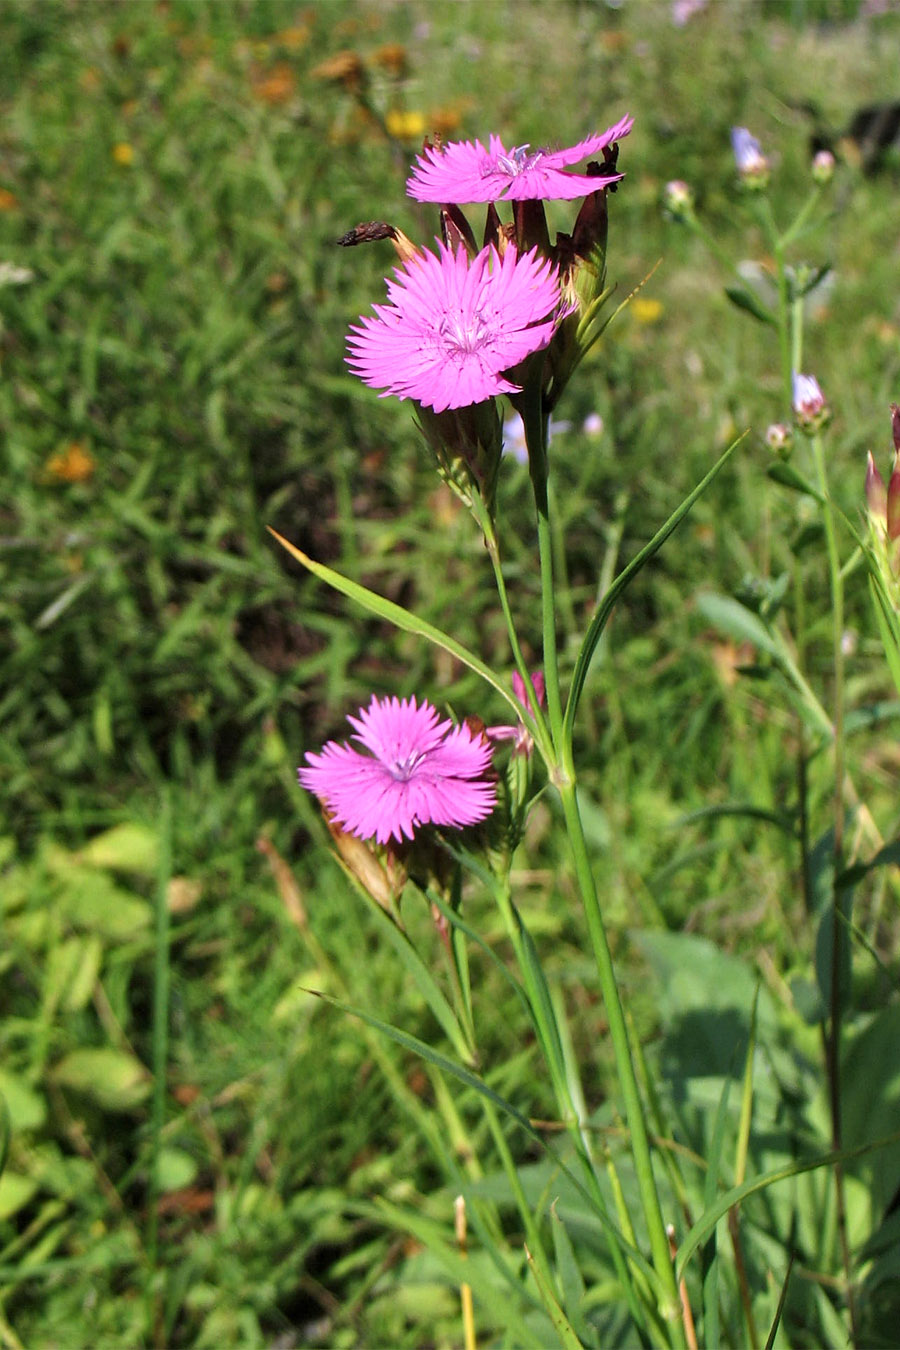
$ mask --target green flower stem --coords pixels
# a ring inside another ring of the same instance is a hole
[[[790,334],[790,307],[787,276],[785,268],[784,256],[780,241],[776,241],[774,248],[777,276],[778,300],[778,326],[782,384],[785,405],[789,410],[793,405],[792,354]]]
[[[536,509],[541,586],[543,661],[549,723],[554,745],[559,746],[562,740],[563,714],[560,690],[556,633],[553,575],[553,547],[548,494],[547,415],[544,411],[539,377],[527,381],[517,406],[523,421]],[[551,778],[558,765],[550,764]]]
[[[823,185],[817,183],[809,193],[806,200],[794,220],[781,237],[780,241],[783,249],[787,249],[799,235],[805,227],[814,209],[822,195]]]
[[[493,519],[480,496],[473,494],[472,510],[481,529],[492,567],[514,661],[526,691],[532,690],[531,675],[521,649],[510,604],[500,557],[499,543]],[[545,715],[536,698],[532,698],[531,718],[525,709],[522,710],[522,721],[532,736],[548,768],[553,762],[553,746]]]
[[[577,802],[571,737],[564,725],[560,691],[556,639],[551,530],[548,495],[547,417],[543,409],[539,379],[528,380],[518,403],[524,426],[537,516],[542,599],[544,663],[550,726],[557,757],[549,773],[561,796],[569,840],[594,952],[606,1011],[630,1137],[632,1156],[650,1243],[652,1262],[659,1281],[660,1305],[658,1309],[671,1346],[685,1350],[686,1342],[680,1298],[654,1174],[646,1126],[620,997],[589,859]],[[565,1075],[557,1072],[554,1079],[565,1087]],[[558,1031],[553,1044],[559,1044]]]
[[[833,623],[834,715],[834,874],[836,879],[842,867],[845,818],[844,803],[845,760],[844,729],[843,579],[835,526],[835,512],[829,497],[824,450],[820,434],[816,433],[810,442],[819,485],[824,501],[823,513],[830,577]],[[847,939],[843,898],[835,884],[832,897],[832,934],[829,1027],[825,1045],[832,1133],[832,1149],[838,1152],[842,1147],[841,1061],[842,1006],[841,973],[841,955]],[[859,1344],[852,1284],[852,1263],[847,1227],[842,1164],[836,1163],[834,1169],[836,1218],[845,1278],[852,1343]]]
[[[843,848],[844,818],[844,739],[843,722],[844,676],[843,633],[844,628],[843,605],[843,579],[836,534],[834,511],[829,499],[826,467],[821,436],[817,433],[811,439],[812,451],[819,487],[825,502],[823,513],[829,567],[833,620],[834,714],[835,797],[834,806],[834,849],[836,861],[840,861]]]
[[[692,231],[718,259],[728,273],[734,273],[734,265],[733,261],[722,247],[714,234],[709,230],[692,209],[684,218],[684,222]]]
[[[777,319],[782,387],[786,407],[791,409],[793,397],[792,372],[796,367],[792,365],[791,332],[791,307],[785,257],[787,242],[791,232],[783,236],[778,229],[768,196],[754,198],[755,215],[775,260],[776,280],[778,300]]]
[[[571,638],[577,636],[578,622],[572,598],[565,547],[565,527],[556,505],[552,479],[548,479],[548,494],[549,514],[553,547],[553,559],[554,573],[558,581],[556,588],[560,621],[565,643]]]
[[[559,1117],[568,1134],[585,1178],[587,1188],[599,1212],[609,1222],[604,1228],[614,1266],[636,1327],[643,1338],[645,1319],[641,1311],[636,1292],[636,1280],[643,1277],[629,1271],[625,1255],[614,1232],[605,1198],[599,1186],[586,1119],[577,1099],[584,1104],[580,1082],[572,1091],[569,1075],[572,1066],[565,1053],[564,1038],[552,1005],[552,997],[530,947],[531,940],[512,901],[508,881],[493,882],[492,889],[520,970],[538,1039],[550,1077]]]
[[[680,1300],[653,1169],[648,1136],[622,1006],[579,813],[571,756],[567,756],[567,769],[559,786],[570,844],[599,976],[630,1137],[632,1154],[650,1245],[653,1264],[661,1284],[665,1301],[659,1311],[670,1330],[671,1344],[683,1350],[686,1345]]]

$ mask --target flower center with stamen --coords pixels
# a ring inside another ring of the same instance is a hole
[[[543,156],[543,152],[539,151],[531,155],[527,153],[531,145],[527,143],[519,147],[513,147],[507,155],[498,155],[495,162],[495,167],[485,166],[484,174],[500,171],[511,177],[515,177],[537,166]]]
[[[461,312],[456,314],[445,313],[439,327],[439,333],[449,353],[459,356],[470,356],[482,348],[492,337],[491,325],[478,312],[465,315]]]
[[[399,782],[406,782],[411,778],[419,765],[425,759],[425,753],[413,751],[403,759],[394,759],[387,767],[392,780]]]

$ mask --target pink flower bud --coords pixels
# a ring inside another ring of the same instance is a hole
[[[900,449],[895,454],[893,469],[887,489],[886,518],[888,538],[893,540],[900,536]]]
[[[812,177],[815,183],[823,186],[828,184],[833,179],[836,161],[833,153],[827,149],[822,149],[815,154],[812,164]]]
[[[799,428],[808,434],[813,434],[826,425],[830,418],[830,409],[815,377],[794,372],[792,377],[793,409]]]
[[[883,478],[874,461],[871,451],[867,455],[867,468],[865,482],[865,491],[868,510],[874,522],[883,524],[886,520],[887,504],[887,490]]]
[[[784,423],[772,423],[767,429],[765,436],[767,446],[782,459],[787,460],[792,452],[794,438],[792,429]]]
[[[769,159],[763,154],[759,141],[745,127],[733,127],[731,133],[732,147],[736,165],[741,182],[745,187],[758,190],[763,188],[768,184],[770,169]]]

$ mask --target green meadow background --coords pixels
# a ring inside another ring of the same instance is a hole
[[[394,257],[387,244],[345,251],[334,242],[359,221],[387,220],[427,243],[438,221],[404,195],[405,175],[425,133],[565,146],[631,112],[636,126],[620,150],[626,181],[611,199],[609,271],[621,297],[643,284],[565,395],[551,452],[566,577],[558,608],[569,670],[605,573],[631,558],[739,431],[750,430],[736,457],[620,605],[595,664],[580,730],[587,827],[623,987],[642,1037],[653,1047],[673,995],[636,935],[689,935],[746,962],[777,1000],[811,966],[813,939],[789,831],[714,809],[738,802],[789,816],[796,803],[795,721],[753,649],[711,623],[701,597],[711,591],[769,604],[799,555],[807,577],[809,667],[827,695],[829,628],[824,540],[767,476],[766,425],[785,418],[773,332],[728,304],[726,266],[661,210],[665,182],[687,179],[704,222],[733,260],[767,261],[736,187],[729,128],[748,125],[772,158],[774,210],[786,220],[809,191],[810,134],[844,127],[857,107],[895,94],[900,21],[895,5],[714,0],[680,26],[657,0],[448,3],[102,3],[6,0],[0,12],[0,1070],[10,1149],[0,1187],[0,1346],[459,1346],[459,1292],[432,1262],[403,1212],[452,1228],[452,1199],[389,1079],[431,1108],[434,1088],[418,1063],[305,991],[316,988],[364,1007],[439,1045],[442,1036],[366,904],[335,862],[315,803],[297,788],[295,767],[374,692],[416,696],[497,723],[503,710],[461,666],[357,610],[301,572],[266,533],[270,525],[307,552],[439,624],[505,671],[511,663],[484,550],[468,518],[435,477],[406,406],[368,391],[343,366],[347,325],[379,299]],[[833,266],[833,285],[810,305],[804,358],[835,410],[828,472],[837,505],[859,524],[867,449],[889,469],[889,402],[900,397],[896,156],[869,175],[842,156],[824,221],[797,244],[796,258]],[[608,1096],[611,1058],[560,819],[549,795],[536,806],[516,869],[518,899],[565,1005],[595,1105]],[[495,1085],[534,1118],[554,1111],[522,1016],[490,962],[474,957],[482,1048]],[[510,457],[499,481],[508,570],[527,656],[539,659],[535,539],[526,470]],[[849,750],[861,814],[891,839],[898,820],[896,721],[860,717]],[[861,573],[847,580],[848,702],[882,708],[892,695]],[[883,876],[860,911],[881,964],[867,969],[861,999],[884,1003],[897,959],[896,886]],[[465,913],[490,944],[506,953],[497,917],[475,890]],[[483,1344],[504,1343],[503,1307],[475,1306]],[[810,765],[812,809],[825,829],[829,766]],[[436,942],[423,902],[403,913],[422,951]],[[509,1135],[524,1167],[533,1161],[526,1140]],[[557,229],[572,218],[564,202],[550,212]]]

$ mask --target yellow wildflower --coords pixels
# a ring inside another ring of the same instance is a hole
[[[631,303],[631,311],[636,321],[643,324],[652,324],[658,321],[662,314],[663,310],[662,302],[657,299],[646,298],[638,296]]]
[[[416,141],[423,137],[426,129],[425,117],[419,112],[414,110],[390,109],[385,116],[385,123],[388,133],[397,140],[404,141]]]

